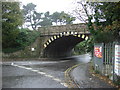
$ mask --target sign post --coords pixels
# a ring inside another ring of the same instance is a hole
[[[103,61],[104,53],[103,52],[104,48],[104,44],[102,43],[98,43],[94,44],[94,64],[95,70],[97,70],[101,72],[102,74],[103,65]]]

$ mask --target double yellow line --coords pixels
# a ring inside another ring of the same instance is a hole
[[[67,84],[69,89],[70,88],[78,88],[78,87],[75,83],[73,79],[71,78],[70,73],[73,69],[82,64],[78,64],[76,65],[75,65],[69,68],[64,72],[65,74],[64,73],[65,77],[65,81]]]

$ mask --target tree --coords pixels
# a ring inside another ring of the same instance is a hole
[[[97,8],[98,6],[100,10],[103,15],[104,15],[103,18],[106,19],[106,25],[112,24],[113,21],[118,21],[119,23],[120,19],[120,15],[119,17],[120,13],[119,11],[120,9],[120,1],[118,2],[104,2],[98,5]]]
[[[73,22],[74,20],[75,22],[75,17],[72,17],[72,16],[68,14],[63,11],[60,13],[60,23],[67,24],[72,24]]]
[[[94,39],[93,38],[94,42],[102,42],[106,43],[111,42],[115,40],[115,35],[114,33],[119,31],[118,27],[117,26],[115,30],[115,22],[119,23],[120,19],[119,13],[120,7],[120,2],[103,2],[105,3],[99,2],[76,2],[79,4],[79,7],[76,7],[78,8],[74,10],[75,13],[78,18],[86,23],[88,27],[88,29],[92,35]],[[112,26],[113,24],[114,22],[114,26]],[[81,7],[83,8],[80,8]]]
[[[11,48],[16,47],[18,43],[16,42],[16,38],[19,33],[18,27],[20,27],[22,25],[23,21],[22,12],[21,12],[19,4],[21,3],[18,2],[2,2],[2,43],[3,49],[6,48]]]
[[[51,26],[52,24],[51,20],[46,18],[41,19],[44,20],[40,22],[40,25],[43,26]]]
[[[60,13],[58,12],[54,12],[51,16],[52,22],[55,22],[56,24],[57,25],[59,21],[60,17]]]
[[[16,40],[18,43],[19,48],[24,48],[29,45],[33,42],[34,42],[37,37],[39,36],[39,32],[38,31],[30,30],[25,28],[21,28],[20,31],[20,32],[17,37]]]
[[[39,22],[41,21],[42,17],[41,18],[42,14],[43,13],[39,13],[35,10],[36,6],[35,4],[31,3],[27,4],[26,6],[24,5],[23,7],[24,19],[27,24],[28,22],[28,27],[30,27],[31,26],[33,30],[37,30],[38,27],[40,23]]]
[[[45,14],[44,12],[44,17],[43,17],[41,22],[40,23],[41,26],[48,26],[52,25],[52,24],[51,16],[48,10]]]
[[[85,23],[88,27],[88,29],[93,36],[95,33],[92,21],[93,21],[94,17],[93,18],[94,14],[95,8],[94,10],[95,6],[94,5],[93,7],[91,2],[81,1],[77,1],[76,4],[77,2],[77,6],[73,11],[73,15],[75,15],[78,20],[79,18],[80,22]]]
[[[119,36],[120,28],[120,14],[119,16],[120,12],[119,14],[120,8],[120,2],[105,2],[97,4],[96,8],[97,12],[96,14],[95,12],[95,16],[100,20],[96,22],[100,24],[95,26],[97,26],[97,30],[98,28],[102,28],[98,31],[101,31],[97,34],[99,35],[102,34],[100,35],[104,37],[102,39],[101,41],[105,43],[112,42],[118,40],[116,41],[120,41],[120,34]],[[104,22],[101,23],[100,19],[101,20],[104,19]],[[99,17],[97,16],[98,14],[99,16]],[[96,40],[98,39],[97,37]]]
[[[94,43],[109,43],[115,41],[120,41],[120,17],[119,13],[120,9],[120,2],[103,2],[105,3],[99,2],[77,2],[77,4],[79,4],[75,10],[74,11],[75,14],[78,19],[84,22],[88,27],[89,32],[90,30],[91,36],[91,37],[89,41],[91,43],[87,44],[89,45],[89,48],[91,48],[91,52],[93,51],[93,47]],[[89,49],[88,51],[90,51]]]
[[[51,16],[52,21],[56,23],[56,25],[59,24],[61,25],[66,24],[72,24],[73,22],[74,20],[75,22],[75,17],[72,17],[72,16],[68,14],[63,11],[62,12],[58,13],[60,12],[54,12]]]

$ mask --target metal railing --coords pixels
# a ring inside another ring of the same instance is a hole
[[[112,76],[113,72],[114,68],[113,70],[114,63],[113,59],[114,55],[114,43],[108,43],[103,45],[105,46],[103,47],[104,49],[104,53],[103,64],[104,68],[103,66],[103,70],[102,74],[106,76]]]
[[[102,47],[102,58],[98,58],[94,56],[94,66],[95,70],[99,72],[101,74],[105,76],[108,76],[112,81],[113,79],[114,74],[113,76],[114,72],[114,58],[115,52],[114,54],[115,48],[115,43],[98,43],[96,44],[95,45],[95,46],[100,47]]]

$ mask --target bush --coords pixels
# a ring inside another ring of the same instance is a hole
[[[5,48],[4,47],[2,51],[5,53],[12,53],[16,51],[24,49],[25,47],[33,43],[40,34],[39,32],[35,31],[31,31],[28,29],[23,29],[23,28],[18,31],[20,31],[15,41],[18,43],[13,47]]]
[[[23,47],[19,47],[17,48],[8,48],[1,50],[5,53],[11,53],[24,49]]]
[[[93,45],[95,44],[92,43],[92,39],[89,39],[89,40],[81,42],[77,45],[76,46],[74,49],[75,52],[74,53],[78,55],[80,54],[84,54],[88,52],[92,52],[93,50]]]

